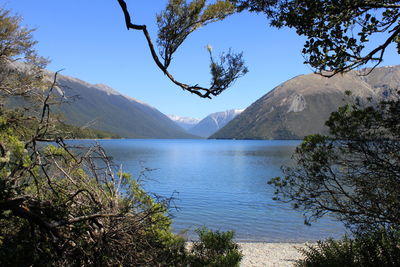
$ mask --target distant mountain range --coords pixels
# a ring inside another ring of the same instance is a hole
[[[174,115],[168,115],[169,118],[186,131],[193,127],[200,122],[200,119],[188,117],[182,117]]]
[[[220,129],[222,128],[243,111],[243,110],[234,109],[226,111],[213,113],[209,115],[203,119],[197,124],[188,131],[191,134],[203,137],[209,137]]]
[[[353,96],[363,99],[369,97],[376,101],[387,98],[399,97],[396,92],[400,87],[400,66],[375,68],[368,76],[368,69],[335,75],[331,78],[326,78],[316,74],[311,74],[298,76],[281,84],[255,102],[242,113],[209,138],[234,139],[300,139],[307,135],[315,133],[328,134],[328,129],[324,124],[331,112],[336,111],[338,107],[345,104],[345,91],[350,90]]]
[[[183,128],[189,133],[193,135],[202,137],[206,138],[213,134],[223,127],[229,122],[244,110],[233,109],[226,111],[213,113],[201,120],[192,118],[175,116],[176,115],[169,115],[170,118]]]
[[[81,127],[94,129],[116,134],[124,138],[140,138],[171,139],[208,137],[224,126],[237,115],[243,110],[230,110],[223,112],[213,113],[202,120],[188,117],[182,117],[171,115],[167,116],[163,114],[155,108],[147,104],[133,98],[123,95],[109,86],[102,84],[91,84],[79,79],[63,75],[57,75],[57,85],[55,92],[56,96],[63,98],[65,102],[53,111],[63,114],[65,123]],[[48,71],[49,77],[55,74]],[[25,67],[22,64],[19,68]]]
[[[78,126],[82,126],[114,133],[125,138],[194,138],[194,136],[185,132],[165,115],[153,107],[130,97],[125,96],[108,86],[103,84],[90,84],[79,79],[61,75],[59,75],[57,80],[58,86],[55,93],[67,100],[72,100],[68,103],[61,104],[57,111],[64,115],[66,123]]]
[[[306,135],[315,133],[328,134],[328,129],[324,124],[332,111],[345,104],[345,91],[351,91],[353,96],[362,99],[371,98],[375,103],[383,99],[399,98],[397,92],[400,88],[400,66],[375,68],[370,74],[368,69],[341,74],[328,78],[315,74],[301,75],[287,81],[278,86],[256,101],[245,110],[230,110],[223,112],[213,113],[201,120],[197,119],[170,115],[169,117],[149,105],[130,97],[123,95],[107,85],[101,84],[90,84],[79,79],[61,75],[58,76],[55,94],[68,102],[52,110],[63,115],[67,124],[109,132],[107,136],[117,135],[123,138],[192,138],[243,139],[301,139]],[[10,100],[9,106],[24,104],[19,100]],[[27,68],[22,64],[14,64],[18,68]],[[55,74],[49,72],[49,77]]]

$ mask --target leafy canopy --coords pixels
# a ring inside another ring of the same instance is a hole
[[[285,176],[275,178],[270,181],[276,188],[277,199],[291,202],[296,209],[304,210],[307,223],[330,213],[345,223],[348,227],[356,232],[361,232],[388,227],[399,229],[400,225],[400,191],[398,185],[400,178],[400,124],[398,119],[400,115],[400,102],[396,99],[365,106],[359,102],[342,107],[336,112],[332,113],[326,124],[329,128],[331,136],[312,135],[305,138],[302,144],[297,148],[293,157],[296,166],[289,166],[282,168]]]
[[[400,12],[400,1],[388,0],[317,0],[236,0],[235,2],[239,9],[265,13],[271,20],[271,25],[279,28],[284,26],[296,29],[297,34],[307,37],[302,52],[306,58],[305,63],[310,65],[318,72],[328,76],[341,72],[345,72],[359,67],[371,62],[378,66],[383,60],[383,55],[390,44],[395,44],[400,53],[400,27],[398,19]],[[368,43],[370,38],[383,37],[383,41],[377,46],[372,48]]]
[[[157,65],[170,80],[184,90],[204,98],[210,98],[218,95],[229,87],[239,78],[247,73],[241,53],[236,54],[231,51],[226,55],[222,54],[219,63],[213,59],[210,64],[212,77],[211,87],[207,88],[197,85],[190,85],[177,81],[167,69],[172,61],[173,55],[190,34],[197,29],[210,23],[222,20],[228,16],[245,10],[264,13],[270,20],[273,27],[287,27],[296,29],[297,34],[307,37],[302,52],[305,58],[305,63],[310,65],[317,72],[325,76],[331,76],[337,73],[350,71],[369,63],[373,63],[374,67],[382,62],[385,51],[393,44],[397,46],[397,51],[400,52],[400,27],[398,19],[400,14],[400,1],[390,0],[298,0],[219,0],[208,3],[204,0],[195,0],[188,2],[184,0],[169,0],[167,6],[157,17],[157,21],[159,29],[157,42],[162,63],[159,58],[145,25],[133,24],[125,0],[117,0],[123,10],[127,29],[142,30],[149,46],[153,59]],[[371,38],[378,40],[384,39],[377,46],[371,47],[368,43]]]

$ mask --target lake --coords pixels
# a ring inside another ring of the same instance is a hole
[[[103,146],[117,165],[122,164],[123,170],[137,177],[145,167],[153,170],[145,173],[147,177],[145,185],[146,190],[168,198],[173,194],[177,199],[173,202],[179,209],[171,211],[174,217],[173,228],[177,232],[188,228],[189,239],[193,237],[193,230],[204,225],[215,230],[234,230],[236,234],[236,239],[240,241],[295,242],[314,241],[331,237],[340,237],[345,231],[341,224],[328,218],[319,221],[311,226],[305,226],[303,217],[301,213],[292,209],[289,204],[281,203],[272,200],[274,189],[266,183],[271,178],[281,175],[280,165],[290,163],[290,156],[300,141],[256,140],[172,140],[124,139],[122,140],[100,140],[96,141]],[[95,141],[85,140],[76,140],[71,143],[89,144]]]

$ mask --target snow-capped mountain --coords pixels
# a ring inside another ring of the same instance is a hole
[[[208,137],[223,127],[234,118],[238,115],[243,112],[243,110],[237,109],[228,110],[228,111],[213,113],[206,117],[195,125],[195,126],[189,129],[188,132],[194,135],[204,137]]]
[[[182,128],[186,130],[188,130],[193,127],[200,122],[200,119],[188,117],[182,117],[174,115],[167,115],[168,117]]]

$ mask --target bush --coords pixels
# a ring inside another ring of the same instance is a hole
[[[296,266],[301,267],[315,267],[322,266],[326,267],[361,266],[371,267],[378,266],[383,267],[396,266],[400,266],[400,235],[399,231],[393,230],[381,230],[379,231],[361,235],[351,239],[346,236],[340,240],[336,241],[332,239],[329,239],[323,242],[319,241],[316,246],[310,246],[306,249],[300,249],[305,258],[296,262]]]
[[[0,95],[0,266],[236,266],[241,257],[236,244],[232,243],[233,232],[217,233],[205,229],[199,230],[200,242],[196,243],[192,251],[186,249],[184,239],[171,231],[171,219],[168,215],[169,203],[171,199],[153,198],[141,186],[140,181],[123,172],[121,167],[115,166],[100,145],[87,148],[70,147],[64,142],[62,137],[91,134],[91,131],[83,131],[61,123],[51,116],[51,105],[59,102],[51,95],[55,89],[57,73],[52,83],[44,70],[46,60],[36,55],[34,48],[35,42],[32,38],[32,31],[20,25],[21,19],[0,8],[0,78],[1,82]],[[8,110],[4,104],[23,98],[25,106]]]
[[[198,229],[196,231],[199,236],[199,241],[194,242],[193,246],[190,252],[189,258],[190,266],[196,267],[197,266],[222,267],[226,266],[227,267],[239,266],[239,264],[243,256],[239,248],[238,244],[233,242],[234,232],[230,231],[226,232],[212,231],[208,229],[203,227]]]
[[[329,128],[330,136],[323,136],[318,134],[307,136],[292,156],[293,162],[282,168],[284,177],[276,177],[268,182],[274,186],[277,200],[291,203],[295,209],[302,210],[307,224],[315,221],[328,214],[343,222],[350,231],[367,233],[381,228],[392,227],[400,229],[400,188],[398,184],[400,177],[400,110],[400,95],[393,95],[393,100],[386,100],[379,103],[366,103],[356,99],[332,113],[326,124]]]

